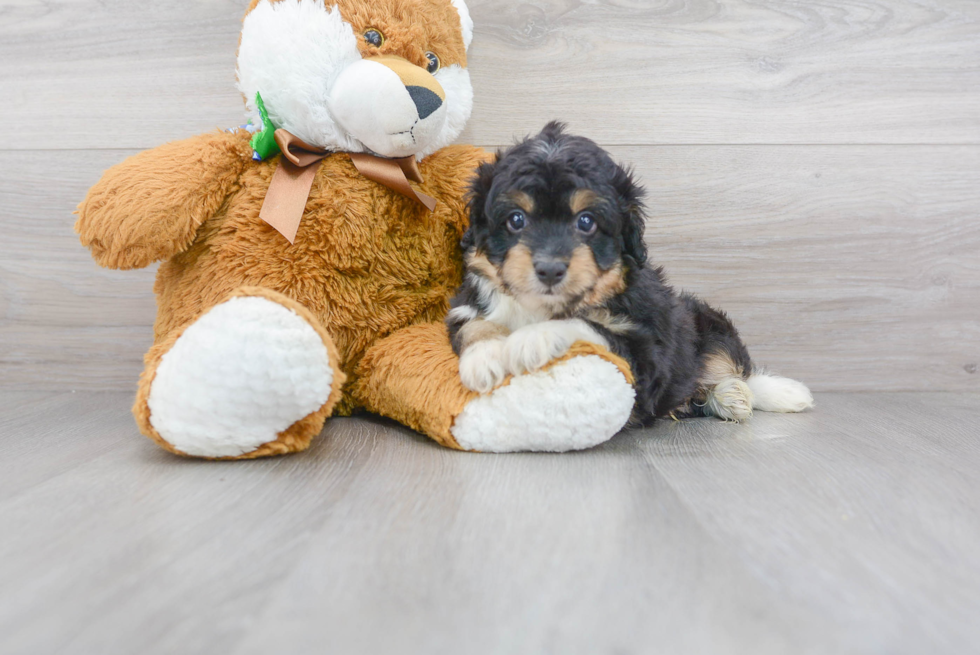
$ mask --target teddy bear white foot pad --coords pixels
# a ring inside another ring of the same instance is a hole
[[[293,424],[321,408],[329,398],[334,375],[326,346],[310,324],[293,311],[273,301],[259,297],[236,297],[212,309],[189,327],[162,359],[151,387],[148,403],[151,423],[160,436],[181,452],[200,457],[233,457],[249,453],[272,441]]]
[[[609,440],[625,426],[631,415],[635,398],[634,389],[615,365],[595,355],[584,355],[568,360],[546,370],[514,377],[509,384],[471,401],[457,418],[451,431],[458,444],[465,450],[496,453],[515,452],[563,452],[587,449]]]

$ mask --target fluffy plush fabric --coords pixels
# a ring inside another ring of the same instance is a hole
[[[367,150],[393,157],[406,157],[418,153],[421,145],[424,153],[440,142],[440,136],[446,125],[448,102],[441,100],[439,96],[445,93],[444,89],[429,76],[430,88],[406,86],[395,71],[379,59],[364,59],[347,67],[331,89],[330,109],[337,122],[347,133],[355,135]],[[427,94],[434,108],[430,111],[419,107],[409,89],[420,90]]]
[[[421,430],[447,446],[461,448],[452,433],[454,422],[477,396],[463,387],[442,320],[463,273],[460,240],[468,224],[466,193],[474,169],[489,157],[480,148],[447,145],[464,127],[473,100],[465,63],[468,20],[463,3],[446,0],[340,0],[323,5],[317,0],[254,0],[245,23],[239,60],[240,85],[247,97],[260,90],[275,120],[314,143],[335,150],[359,150],[357,135],[341,135],[327,106],[333,72],[348,63],[390,54],[416,66],[413,75],[445,90],[447,106],[443,130],[415,153],[425,182],[417,188],[438,201],[434,212],[360,175],[346,152],[332,152],[318,166],[301,224],[292,245],[258,216],[280,158],[253,162],[249,131],[219,132],[177,142],[138,155],[109,170],[80,206],[76,229],[99,263],[110,268],[138,268],[162,260],[155,287],[159,302],[154,344],[148,353],[133,412],[143,433],[175,453],[212,458],[251,458],[302,451],[321,430],[327,417],[367,408]],[[584,422],[569,447],[608,438],[615,422],[601,406],[593,436]],[[625,381],[629,370],[621,360],[594,346],[586,354]],[[362,38],[369,27],[385,34],[380,48]],[[426,52],[437,56],[442,67],[428,79]],[[498,400],[494,410],[507,414],[506,404]],[[273,52],[260,46],[282,46]]]
[[[473,39],[474,25],[467,6],[464,0],[452,0],[452,3],[459,13],[465,48],[468,50]]]
[[[448,146],[456,140],[462,132],[472,113],[474,94],[468,70],[457,63],[448,66],[444,65],[434,76],[446,92],[447,96],[447,110],[445,123],[443,128],[430,145],[426,146],[421,152],[421,156],[426,156],[437,149]]]
[[[448,147],[422,161],[419,168],[427,181],[420,189],[438,200],[435,212],[361,177],[346,154],[331,155],[321,165],[293,247],[257,217],[277,161],[257,163],[246,157],[248,131],[199,137],[144,153],[111,169],[80,206],[76,229],[102,265],[118,268],[136,268],[164,258],[156,283],[159,311],[155,325],[156,345],[148,356],[146,378],[154,377],[160,358],[192,322],[242,287],[259,287],[293,300],[310,312],[315,327],[327,330],[339,353],[338,367],[351,375],[367,350],[380,339],[410,325],[441,321],[448,308],[448,300],[462,279],[459,241],[466,226],[465,189],[473,168],[487,156],[479,149],[463,146]],[[145,404],[149,393],[142,393],[135,409],[144,431],[155,437]],[[332,412],[346,414],[362,404],[348,390]],[[296,443],[308,444],[307,434]]]
[[[328,150],[352,152],[371,152],[391,158],[417,154],[421,159],[454,142],[464,128],[472,110],[473,92],[466,66],[466,49],[472,37],[472,21],[463,1],[422,3],[418,0],[392,0],[370,4],[360,0],[254,0],[244,22],[238,58],[238,85],[245,98],[250,119],[255,126],[261,123],[255,95],[260,91],[273,123],[311,144]],[[441,67],[433,74],[446,93],[445,108],[430,117],[420,118],[403,86],[379,65],[372,67],[364,60],[381,55],[398,56],[425,70],[430,52],[438,58]],[[367,42],[362,35],[369,29],[378,30],[385,39],[379,48]],[[386,137],[411,130],[411,140]]]
[[[326,9],[321,0],[290,0],[276,3],[262,2],[244,20],[238,56],[238,85],[246,100],[248,115],[253,125],[262,125],[255,97],[260,91],[273,122],[311,144],[327,149],[359,151],[360,147],[355,138],[347,134],[335,124],[328,108],[330,92],[338,76],[349,66],[361,60],[357,38],[350,24],[345,21],[337,7]]]
[[[378,343],[363,359],[357,371],[354,392],[368,410],[384,414],[428,435],[449,448],[487,452],[508,452],[527,450],[558,452],[590,447],[607,440],[625,425],[633,405],[632,375],[626,361],[595,345],[583,342],[575,343],[568,353],[532,376],[509,377],[493,393],[482,396],[461,386],[457,358],[452,350],[445,324],[426,324],[405,329]]]
[[[89,248],[97,262],[104,267],[125,270],[143,268],[154,262],[167,259],[189,247],[205,220],[214,216],[238,182],[239,176],[252,162],[252,149],[242,135],[220,133],[198,136],[138,154],[109,169],[77,209],[79,217],[75,227],[84,246]]]
[[[471,402],[456,419],[452,433],[458,444],[466,450],[501,453],[508,452],[564,452],[591,448],[606,441],[616,434],[629,419],[634,405],[635,395],[621,368],[601,357],[579,355],[566,360],[560,360],[537,372],[514,378],[507,384]]]
[[[242,383],[241,376],[226,368],[226,375],[203,371],[201,377],[209,376],[218,393],[213,393],[212,387],[197,387],[198,397],[192,402],[200,408],[175,406],[163,409],[171,415],[160,423],[150,407],[154,388],[158,390],[157,402],[162,402],[157,377],[163,361],[187,332],[194,331],[199,322],[191,323],[186,330],[176,330],[157,341],[146,356],[146,368],[140,379],[139,389],[133,411],[142,432],[164,448],[178,454],[217,459],[249,459],[304,450],[321,430],[324,420],[333,413],[340,400],[346,376],[340,369],[340,356],[331,338],[309,311],[299,303],[271,290],[255,287],[244,287],[233,292],[214,309],[220,309],[239,299],[260,300],[265,311],[232,312],[237,323],[251,323],[232,327],[240,334],[263,332],[269,333],[268,314],[278,316],[287,329],[275,331],[274,337],[280,351],[307,352],[320,359],[323,380],[329,368],[329,395],[321,407],[281,431],[270,441],[268,431],[245,436],[201,430],[197,425],[179,426],[175,421],[186,421],[187,414],[196,411],[221,413],[221,422],[226,426],[232,423],[241,424],[256,417],[248,393],[223,393],[231,386]],[[205,341],[187,349],[187,356],[209,358],[211,348],[224,346]],[[287,366],[269,378],[248,381],[247,385],[267,391],[273,377],[292,376]],[[316,334],[327,355],[328,368],[323,367],[320,347],[311,342],[310,329]],[[211,332],[212,339],[225,337],[206,324],[203,332]],[[239,340],[247,349],[261,346],[247,340]],[[245,447],[246,440],[260,444],[249,452]],[[259,363],[275,363],[264,354],[258,357]],[[249,361],[247,365],[254,378],[256,362]],[[309,382],[315,376],[305,374],[300,382]],[[175,375],[186,379],[186,372],[175,370]],[[154,424],[160,425],[167,435],[163,436]],[[250,359],[247,352],[239,352],[240,357]],[[281,406],[288,405],[292,400],[283,399]],[[164,394],[169,383],[164,381]],[[171,442],[180,443],[187,451]]]
[[[217,214],[201,226],[197,240],[185,251],[161,265],[156,286],[160,310],[155,328],[159,338],[181,328],[241,286],[265,287],[301,302],[331,334],[341,354],[343,368],[351,373],[367,349],[378,339],[410,324],[441,320],[448,307],[448,299],[462,278],[458,244],[467,221],[463,193],[473,165],[484,157],[482,150],[454,145],[422,161],[420,168],[427,182],[418,188],[440,202],[434,212],[362,177],[345,154],[332,155],[322,162],[293,247],[257,216],[277,162],[254,164],[241,174],[236,189]],[[347,395],[342,405],[347,413],[357,404]],[[139,169],[131,171],[130,181],[142,181]],[[215,135],[223,143],[226,135]]]
[[[148,401],[154,428],[166,441],[185,454],[212,458],[241,456],[277,439],[279,435],[296,422],[324,406],[331,394],[334,375],[327,346],[313,327],[295,312],[272,300],[254,296],[233,298],[213,308],[188,328],[161,360]]]

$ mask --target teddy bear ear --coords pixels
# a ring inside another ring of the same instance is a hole
[[[467,6],[464,0],[450,0],[459,13],[462,27],[464,46],[468,50],[473,39],[474,24],[471,17]]]

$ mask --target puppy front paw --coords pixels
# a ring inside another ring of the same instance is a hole
[[[555,320],[526,326],[512,333],[506,340],[506,359],[509,372],[517,375],[538,370],[554,359],[566,354],[573,343],[563,326]]]
[[[505,354],[505,341],[501,339],[488,339],[471,344],[465,349],[460,357],[459,364],[460,375],[463,385],[470,389],[479,393],[488,393],[501,384],[504,380],[507,374]]]

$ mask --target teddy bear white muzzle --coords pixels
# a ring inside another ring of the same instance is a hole
[[[392,56],[380,56],[359,60],[346,67],[339,75],[330,93],[329,108],[339,126],[376,154],[388,157],[403,157],[418,154],[439,137],[446,123],[447,112],[446,93],[437,80],[428,72],[400,57]]]

